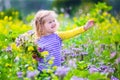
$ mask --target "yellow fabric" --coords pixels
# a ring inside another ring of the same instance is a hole
[[[67,31],[57,32],[58,35],[62,40],[71,38],[85,31],[83,27],[77,27],[77,28]]]

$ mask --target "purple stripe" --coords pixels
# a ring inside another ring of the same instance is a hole
[[[38,45],[43,48],[45,48],[45,50],[49,52],[49,56],[48,55],[47,59],[51,59],[49,57],[54,56],[55,57],[54,64],[52,65],[61,66],[61,54],[60,53],[61,49],[61,45],[62,41],[61,40],[57,34],[50,34],[52,35],[45,36],[39,39],[38,41]],[[38,65],[38,69],[42,70],[43,68],[44,70],[45,66]],[[40,62],[39,61],[39,63],[40,63]]]

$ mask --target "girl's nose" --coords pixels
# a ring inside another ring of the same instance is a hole
[[[54,21],[53,26],[56,26],[56,23]]]

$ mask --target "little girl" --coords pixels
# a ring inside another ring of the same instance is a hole
[[[49,55],[45,58],[48,60],[52,57],[56,58],[54,60],[53,66],[61,66],[61,52],[60,54],[61,48],[62,40],[67,39],[68,39],[77,35],[83,32],[84,32],[90,28],[94,25],[94,21],[91,21],[93,20],[87,22],[83,27],[79,27],[69,31],[60,32],[56,32],[59,26],[59,24],[56,19],[57,16],[55,12],[54,11],[46,10],[40,10],[42,11],[38,11],[35,16],[35,33],[37,38],[36,42],[38,46],[43,51],[48,51],[49,53]],[[39,58],[38,65],[38,70],[43,71],[41,70],[48,68],[44,66],[42,65],[44,64],[48,64],[44,62],[42,58],[42,60],[40,59]]]

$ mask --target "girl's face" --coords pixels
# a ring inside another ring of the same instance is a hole
[[[44,30],[46,34],[50,34],[55,32],[58,28],[58,23],[56,19],[56,18],[51,15],[49,15],[45,17],[45,22],[43,26],[44,26]]]

